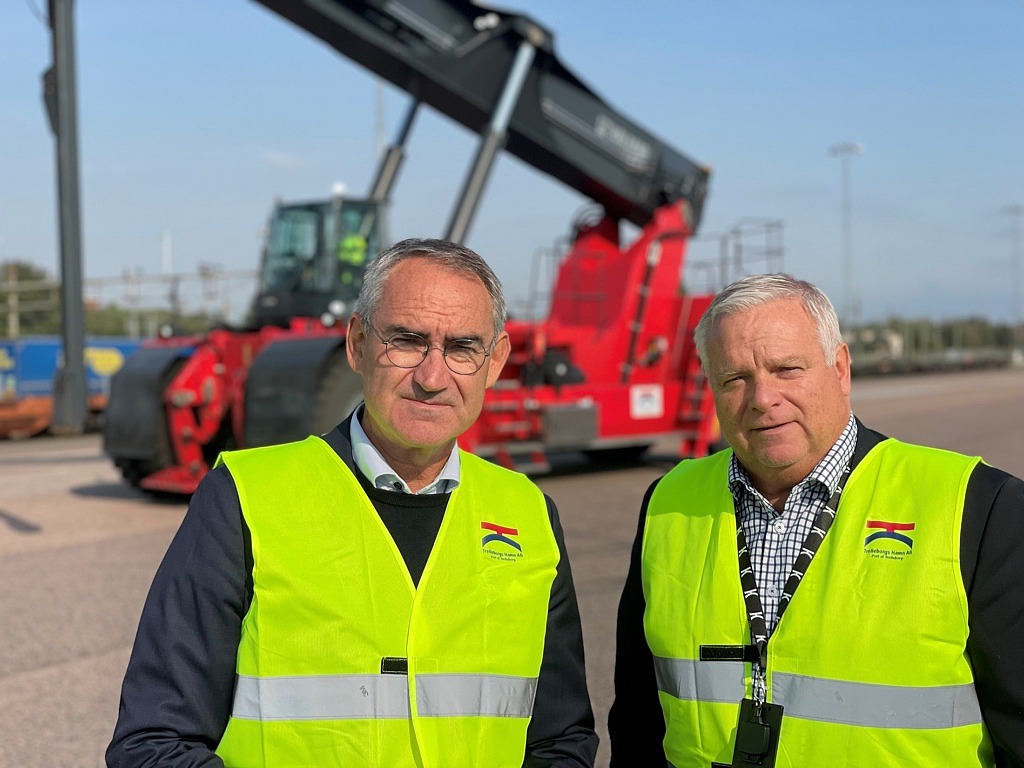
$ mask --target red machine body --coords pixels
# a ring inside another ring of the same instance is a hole
[[[512,352],[503,374],[486,398],[481,418],[460,440],[462,447],[513,466],[516,456],[530,455],[532,464],[543,463],[545,453],[556,450],[612,450],[621,455],[641,453],[654,442],[678,437],[680,455],[705,455],[717,436],[713,405],[692,341],[692,331],[713,296],[682,294],[680,277],[689,231],[681,203],[659,209],[648,226],[626,250],[619,247],[617,222],[606,219],[581,231],[558,272],[547,320],[537,323],[510,322],[507,327],[512,341]]]
[[[311,318],[295,318],[288,327],[266,326],[252,332],[218,329],[201,336],[151,340],[146,346],[151,349],[193,349],[192,353],[177,366],[162,393],[163,406],[167,427],[164,437],[169,444],[171,463],[143,476],[128,478],[146,490],[171,494],[191,494],[220,451],[228,447],[245,446],[245,385],[252,362],[267,345],[274,340],[324,336],[339,337],[338,330]]]

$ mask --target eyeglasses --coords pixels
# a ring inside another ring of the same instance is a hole
[[[432,348],[440,349],[447,366],[454,374],[471,375],[480,370],[492,352],[496,338],[487,349],[480,341],[469,339],[458,339],[447,342],[443,345],[432,344],[421,335],[409,333],[399,333],[385,339],[365,318],[361,318],[363,324],[371,330],[385,346],[385,353],[389,361],[397,367],[407,369],[415,368],[424,361]]]

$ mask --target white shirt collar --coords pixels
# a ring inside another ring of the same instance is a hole
[[[360,406],[351,418],[350,437],[354,460],[358,468],[366,478],[370,479],[376,489],[413,494],[405,481],[396,473],[369,439],[359,421],[364,407]],[[454,445],[448,459],[435,480],[419,491],[419,495],[450,493],[460,484],[461,468],[458,446]]]

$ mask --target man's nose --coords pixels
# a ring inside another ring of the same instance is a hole
[[[749,402],[752,407],[760,411],[767,411],[779,402],[779,391],[775,381],[771,376],[763,375],[759,375],[752,378],[750,382]]]
[[[415,370],[414,381],[426,391],[438,391],[446,387],[449,379],[449,371],[444,356],[443,348],[437,345],[431,345],[428,349],[426,356]]]

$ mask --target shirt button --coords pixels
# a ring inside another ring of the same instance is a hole
[[[781,534],[785,532],[787,528],[787,524],[784,520],[779,520],[774,523],[774,527],[775,531]]]
[[[775,585],[770,585],[767,590],[769,597],[778,597],[778,589]]]

